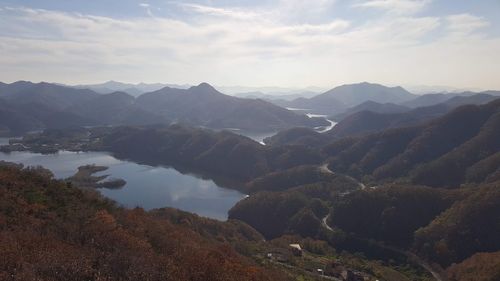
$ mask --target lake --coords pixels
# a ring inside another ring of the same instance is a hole
[[[181,173],[171,167],[155,167],[138,164],[133,162],[120,160],[105,152],[74,152],[62,151],[56,154],[46,155],[27,152],[0,153],[0,160],[23,164],[27,166],[33,166],[40,165],[52,171],[56,178],[66,178],[74,174],[79,166],[90,164],[109,166],[108,170],[95,174],[99,175],[110,175],[110,178],[122,178],[128,183],[121,189],[98,189],[103,195],[116,201],[121,205],[132,208],[138,206],[147,210],[164,207],[171,207],[194,213],[203,216],[226,221],[228,210],[247,195],[240,192],[218,186],[211,180],[202,179],[195,175]],[[0,144],[6,144],[7,140],[0,138]]]

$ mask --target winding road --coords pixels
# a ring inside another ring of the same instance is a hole
[[[405,256],[411,261],[417,264],[423,268],[433,276],[436,281],[445,281],[445,279],[426,262],[422,259],[413,253],[408,251],[404,251],[397,248],[380,243],[377,243],[379,247],[396,252]],[[334,230],[329,226],[327,222],[330,215],[329,212],[321,221],[324,228],[328,230],[333,232]],[[322,172],[330,174],[336,174],[330,170],[327,163],[326,163],[318,167]],[[354,178],[346,175],[342,175],[356,182],[361,189],[367,189],[366,185]]]
[[[367,188],[366,185],[354,178],[350,176],[343,174],[341,175],[357,183],[358,185],[361,189],[365,189]],[[330,170],[328,166],[328,163],[322,164],[324,165],[319,166],[320,171],[321,171],[328,174],[336,174],[336,173]]]

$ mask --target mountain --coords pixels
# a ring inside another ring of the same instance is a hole
[[[476,94],[469,96],[456,96],[449,99],[442,103],[436,105],[416,108],[407,112],[387,114],[370,111],[361,111],[344,117],[328,134],[335,138],[339,138],[347,136],[355,136],[380,131],[386,129],[403,127],[417,125],[437,117],[441,116],[462,105],[481,105],[492,101],[498,98],[487,94]]]
[[[140,208],[125,209],[100,196],[96,191],[77,188],[66,182],[53,179],[50,171],[39,168],[29,168],[23,169],[1,165],[0,170],[0,203],[1,207],[0,248],[3,257],[0,261],[0,280],[194,280],[212,280],[217,281],[240,280],[290,280],[282,270],[266,267],[235,251],[236,246],[251,247],[263,240],[262,236],[249,226],[237,221],[221,222],[204,218],[167,208],[147,212]]]
[[[412,100],[400,104],[402,105],[413,108],[430,106],[443,103],[452,106],[458,106],[468,104],[481,104],[486,103],[500,96],[500,91],[485,91],[483,92],[472,92],[450,93],[444,93],[428,94],[420,96]]]
[[[456,96],[449,99],[442,103],[445,105],[449,107],[450,108],[455,108],[463,105],[472,104],[478,105],[487,103],[499,98],[499,96],[497,96],[485,93],[476,93],[478,94],[473,94],[465,96]]]
[[[400,104],[404,106],[413,108],[430,106],[445,102],[446,101],[454,97],[458,96],[458,94],[456,93],[436,93],[434,94],[427,94],[419,96],[414,99],[402,103]]]
[[[309,91],[296,91],[284,92],[272,93],[274,92],[269,93],[265,93],[257,91],[251,92],[247,92],[235,93],[234,96],[245,98],[261,99],[272,102],[276,100],[283,100],[290,101],[299,98],[310,98],[318,94],[317,92]]]
[[[475,189],[470,196],[462,200],[457,201],[448,209],[437,216],[431,223],[415,232],[415,247],[421,256],[427,259],[447,266],[457,262],[460,262],[477,253],[494,252],[500,250],[500,239],[497,238],[500,231],[500,188],[499,190],[500,182],[482,185]]]
[[[451,110],[445,105],[435,105],[437,106],[424,107],[411,110],[407,112],[387,114],[368,111],[360,111],[345,117],[329,131],[325,133],[318,133],[313,130],[306,128],[295,128],[281,131],[277,134],[264,140],[265,143],[271,145],[306,145],[310,146],[325,145],[335,140],[351,137],[357,137],[394,128],[399,128],[417,125],[433,119],[443,115]]]
[[[151,83],[153,84],[143,83],[134,84],[130,83],[124,83],[111,80],[100,84],[80,85],[73,86],[73,87],[83,89],[90,89],[101,94],[107,94],[119,91],[120,92],[124,92],[132,96],[136,97],[144,93],[155,91],[167,87],[178,88],[185,89],[191,86],[187,85],[168,84],[156,83]]]
[[[226,93],[230,95],[235,96],[243,97],[240,93],[261,93],[265,95],[276,96],[282,96],[297,95],[304,94],[313,96],[325,91],[325,89],[320,87],[291,88],[285,87],[281,87],[265,86],[261,87],[243,86],[220,86],[214,86],[218,91]]]
[[[331,96],[349,106],[354,106],[369,100],[374,102],[385,103],[391,102],[394,103],[399,103],[414,98],[414,95],[410,93],[401,87],[388,87],[378,84],[364,82],[358,84],[342,85],[315,97],[316,98],[323,96]]]
[[[202,83],[200,85],[186,89],[164,88],[160,90],[142,95],[137,98],[137,104],[144,109],[158,114],[173,121],[186,123],[213,128],[237,128],[242,130],[255,131],[272,131],[299,126],[315,127],[316,126],[326,125],[325,119],[309,118],[304,115],[300,115],[288,110],[284,109],[262,100],[244,99],[225,95],[219,92],[207,83]]]
[[[19,92],[30,88],[33,87],[34,83],[26,81],[18,81],[10,84],[2,83],[0,85],[0,97],[2,98],[6,98]]]
[[[488,184],[482,184],[459,190],[451,190],[418,186],[409,186],[393,184],[382,186],[374,190],[361,190],[353,192],[332,202],[333,207],[330,214],[330,224],[341,229],[346,232],[374,241],[382,241],[387,244],[396,246],[401,249],[412,249],[421,259],[446,267],[452,265],[449,269],[450,273],[459,269],[456,264],[482,253],[492,253],[500,251],[500,242],[498,235],[500,227],[497,223],[500,219],[500,182]],[[483,271],[475,273],[481,276],[489,276],[489,279],[470,278],[462,280],[496,280],[495,276],[498,272],[490,263],[489,268],[485,267]]]
[[[94,125],[99,124],[89,119],[70,112],[57,110],[45,105],[36,103],[30,103],[16,104],[0,99],[0,135],[5,136],[18,136],[30,131],[39,130],[47,128],[64,128],[78,126]]]
[[[21,81],[10,84],[1,88],[0,96],[13,104],[24,104],[35,103],[41,105],[43,105],[56,110],[62,110],[73,105],[88,101],[98,96],[98,94],[90,90],[84,89],[75,89],[54,84],[42,82],[34,84],[30,82]]]
[[[31,117],[26,115],[18,110],[14,109],[6,100],[0,99],[0,136],[9,136],[22,134],[22,133],[42,128],[43,124],[35,119]]]
[[[162,117],[139,107],[135,102],[135,98],[127,93],[121,92],[115,92],[110,94],[104,94],[93,99],[73,106],[67,109],[68,111],[90,119],[94,120],[96,124],[113,125],[142,125],[168,123],[166,119]]]
[[[406,178],[413,183],[444,187],[457,187],[466,182],[481,182],[489,176],[497,172],[494,164],[499,158],[493,158],[500,148],[500,98],[485,105],[469,105],[460,107],[441,117],[418,126],[388,130],[344,141],[333,142],[324,148],[324,152],[329,156],[331,169],[358,177],[364,177],[371,180],[378,181],[396,178]],[[483,161],[490,161],[488,165],[478,165]]]
[[[398,103],[410,100],[414,98],[414,95],[413,95],[401,87],[387,87],[382,85],[363,82],[363,83],[343,85],[330,90],[322,94],[309,98],[299,98],[292,101],[276,101],[276,104],[287,107],[306,109],[310,112],[318,114],[334,115],[339,114],[349,108],[360,104],[367,101],[371,101],[379,103]]]
[[[375,102],[370,100],[350,108],[340,114],[333,116],[332,120],[341,120],[348,116],[358,112],[365,111],[369,111],[377,113],[389,114],[394,113],[400,113],[405,112],[411,110],[408,107],[392,103],[381,103]]]
[[[262,100],[237,98],[222,94],[206,83],[187,89],[181,89],[165,87],[160,90],[144,94],[137,98],[123,92],[115,92],[108,94],[100,94],[88,89],[80,89],[47,83],[34,83],[21,81],[10,84],[0,84],[0,96],[10,107],[15,106],[15,110],[10,112],[11,117],[14,113],[31,117],[31,122],[24,118],[22,122],[4,121],[2,127],[2,132],[26,132],[26,130],[68,126],[97,125],[142,125],[181,122],[218,129],[231,128],[253,131],[274,131],[298,126],[313,127],[328,125],[325,119],[319,118],[312,118],[289,111]],[[104,85],[111,88],[127,86],[117,82],[109,82]],[[138,84],[145,89],[149,87],[156,87],[160,85]]]

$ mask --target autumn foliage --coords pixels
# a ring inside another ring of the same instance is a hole
[[[279,273],[259,267],[250,260],[236,253],[229,244],[215,241],[208,236],[202,236],[195,230],[173,223],[161,216],[138,209],[129,210],[116,207],[112,202],[102,198],[95,192],[83,191],[63,182],[54,180],[36,170],[20,170],[16,168],[0,167],[0,280],[201,280],[283,280]]]

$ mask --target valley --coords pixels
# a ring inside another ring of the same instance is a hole
[[[500,230],[490,228],[491,234],[476,230],[476,224],[491,225],[498,217],[498,158],[500,140],[497,132],[499,103],[490,97],[477,99],[452,96],[447,106],[440,104],[412,109],[407,105],[398,106],[365,102],[358,106],[347,108],[344,116],[331,117],[294,108],[285,114],[316,121],[322,119],[321,125],[276,129],[267,132],[230,126],[222,128],[191,120],[158,123],[114,122],[101,125],[44,128],[13,139],[1,138],[0,157],[7,169],[12,169],[6,162],[24,164],[46,176],[51,174],[69,185],[114,201],[117,208],[133,209],[138,207],[152,217],[160,214],[176,225],[187,219],[196,224],[207,219],[218,227],[210,233],[223,240],[228,239],[226,229],[236,221],[262,236],[262,243],[239,238],[229,243],[241,254],[265,268],[314,279],[322,279],[319,269],[333,280],[345,280],[344,273],[370,280],[444,280],[473,254],[500,250],[494,235]],[[179,90],[165,89],[150,94],[138,103],[158,106],[156,113],[166,109],[165,120],[172,119],[171,109],[161,106],[161,102],[168,104],[184,95],[201,95],[217,99],[224,98],[206,83],[197,87]],[[121,116],[119,112],[138,112],[120,105],[116,110],[101,105],[125,98],[122,93],[90,100],[92,110],[79,114],[102,118]],[[475,233],[476,244],[462,250],[456,243],[463,231]],[[473,223],[462,210],[477,207],[469,204],[473,199],[484,203],[470,215],[478,216]],[[305,247],[302,258],[294,257],[287,245],[296,243]],[[449,227],[447,220],[459,221],[457,229]],[[127,97],[125,104],[136,104],[135,100]],[[439,247],[446,247],[448,254],[443,253]],[[204,227],[195,229],[205,234]],[[452,236],[441,237],[444,232]]]
[[[438,0],[366,0],[164,1],[0,0],[0,281],[500,281],[500,78],[500,0],[466,1]]]

